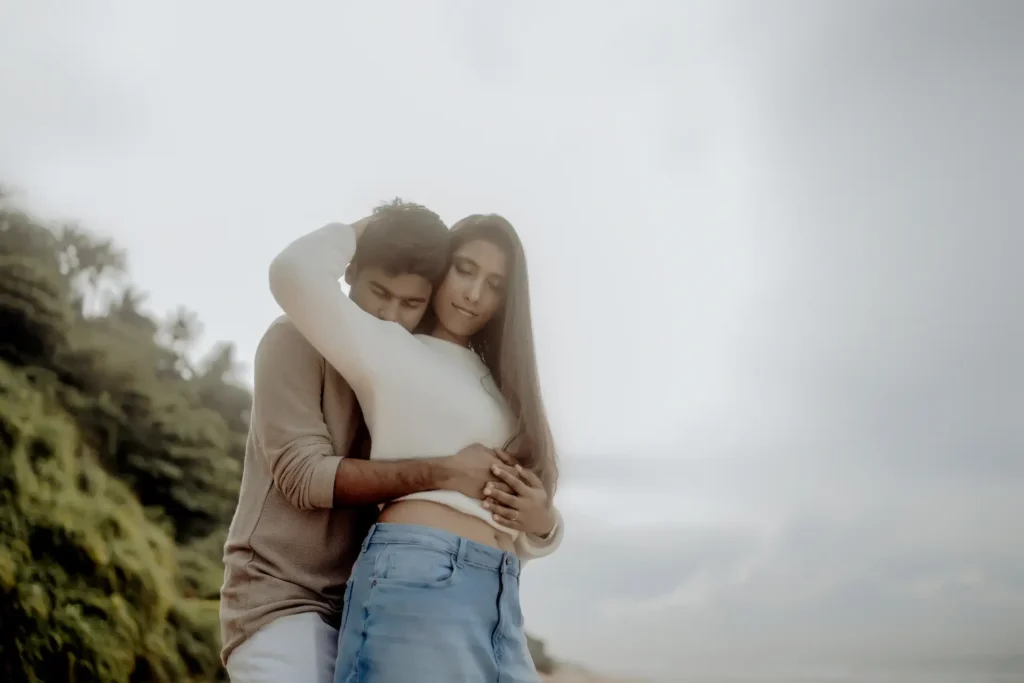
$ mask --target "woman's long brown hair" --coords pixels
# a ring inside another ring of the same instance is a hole
[[[488,241],[503,249],[508,259],[508,275],[506,279],[504,304],[495,315],[470,341],[470,345],[483,359],[518,422],[518,430],[509,448],[521,464],[537,473],[549,495],[553,495],[558,480],[558,462],[552,434],[541,394],[533,334],[528,272],[525,253],[519,236],[509,221],[496,214],[477,214],[461,219],[451,229],[451,254],[468,242],[479,239]]]

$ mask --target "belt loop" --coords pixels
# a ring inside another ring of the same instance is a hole
[[[466,538],[458,537],[457,542],[458,546],[456,554],[456,563],[459,567],[464,566],[466,558],[468,546],[468,542]]]
[[[370,543],[372,537],[378,525],[375,523],[370,526],[370,527],[361,545],[361,550],[364,554],[366,552]]]

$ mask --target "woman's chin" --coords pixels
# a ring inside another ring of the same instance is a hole
[[[461,318],[455,319],[450,318],[441,320],[441,324],[451,336],[461,339],[467,339],[474,335],[478,330],[474,320],[466,320]]]
[[[466,325],[462,325],[460,326],[453,326],[452,333],[459,338],[468,340],[478,330]]]

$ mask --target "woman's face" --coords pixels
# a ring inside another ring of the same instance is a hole
[[[474,239],[463,244],[453,253],[450,267],[445,279],[433,296],[434,310],[440,325],[460,342],[464,342],[486,325],[504,303],[508,264],[506,254],[501,248],[489,241],[481,239]]]

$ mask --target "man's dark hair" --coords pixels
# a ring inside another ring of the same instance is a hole
[[[381,267],[391,276],[410,273],[422,276],[436,286],[447,273],[449,261],[449,230],[440,217],[422,205],[396,199],[374,208],[372,217],[358,243],[351,265],[357,269],[364,267]]]

